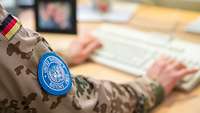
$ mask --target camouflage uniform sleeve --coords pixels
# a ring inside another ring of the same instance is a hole
[[[164,97],[164,93],[163,89],[160,85],[160,84],[154,81],[153,81],[146,77],[139,78],[132,82],[131,82],[124,84],[117,84],[113,82],[109,81],[100,81],[89,78],[81,77],[83,76],[79,76],[75,78],[74,79],[74,87],[71,93],[73,96],[73,102],[72,100],[73,105],[76,109],[81,111],[87,108],[89,111],[87,112],[102,113],[145,113],[147,112],[157,105],[162,101]]]
[[[0,113],[128,113],[132,112],[139,113],[145,113],[153,107],[163,99],[163,91],[159,84],[147,78],[140,78],[132,82],[124,84],[117,84],[109,81],[105,81],[95,80],[81,76],[77,76],[73,78],[73,84],[72,89],[67,95],[63,96],[53,96],[48,94],[42,90],[38,82],[37,77],[37,68],[40,57],[46,52],[51,52],[52,50],[47,43],[44,38],[37,33],[26,29],[21,27],[17,30],[10,30],[13,32],[10,32],[12,37],[8,40],[6,35],[0,34],[0,90],[1,88],[0,97]],[[8,15],[6,11],[0,6],[0,18],[1,24]]]

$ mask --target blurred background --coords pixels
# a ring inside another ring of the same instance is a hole
[[[124,1],[140,3],[153,5],[169,7],[176,8],[185,9],[189,10],[200,11],[200,0],[111,0],[114,1]],[[8,10],[13,13],[16,14],[18,13],[16,9],[17,8],[32,8],[34,5],[34,1],[36,0],[0,0],[0,1],[7,9]]]
[[[200,0],[112,0],[115,1],[124,1],[135,2],[139,3],[150,4],[154,5],[170,7],[186,9],[200,11]],[[13,10],[15,6],[24,7],[30,7],[34,5],[34,0],[0,0],[2,4],[10,10],[11,11],[15,11]]]
[[[107,1],[116,2],[114,1],[126,2],[135,3],[144,4],[162,7],[168,7],[176,9],[174,12],[180,10],[185,10],[199,12],[200,10],[200,0],[109,0]],[[16,16],[20,16],[21,12],[29,11],[28,15],[34,17],[35,0],[0,0],[0,1],[7,10]],[[158,21],[159,24],[159,22],[163,24],[167,22],[163,19],[162,23],[160,20],[154,18],[145,17],[138,15],[140,16],[134,16],[135,18],[135,23],[133,21],[133,24],[136,24],[140,23],[140,25],[138,26],[148,27],[150,23],[154,23]],[[97,20],[97,15],[93,16],[89,15],[81,15],[81,14],[86,13],[88,13],[88,11],[86,12],[80,12],[82,13],[77,17],[78,19],[78,21],[85,21],[86,20],[90,22],[96,20]],[[122,20],[131,17],[129,17],[133,12],[129,11],[134,9],[128,9],[130,10],[126,10],[127,14],[128,15],[124,15],[123,14],[124,18],[119,18],[116,20]],[[172,13],[172,18],[174,16],[173,20],[171,19],[170,19],[166,21],[170,23],[177,24],[177,16],[175,13],[175,17]],[[91,4],[95,2],[97,0],[78,0],[77,3],[81,3],[84,1],[86,1]],[[162,14],[167,18],[171,15],[167,14]],[[81,8],[77,8],[77,13],[79,10],[83,10]],[[30,28],[34,28],[34,24],[29,27]],[[112,15],[112,17],[110,18],[115,18],[116,15]],[[115,14],[116,13],[121,11],[120,10],[116,10]],[[30,21],[29,19],[22,23],[26,23],[26,21]],[[113,21],[115,21],[115,19],[111,19]],[[169,26],[170,25],[166,25],[165,27]],[[143,24],[144,22],[145,26],[141,24]],[[31,10],[32,12],[32,13],[30,12]],[[95,16],[94,17],[94,18],[91,17]],[[136,22],[139,21],[141,22]],[[172,29],[174,28],[169,28]],[[105,0],[101,0],[103,1]],[[24,16],[23,14],[22,16]],[[101,14],[100,16],[102,16]],[[32,21],[31,23],[33,23]],[[174,26],[173,24],[172,26]]]

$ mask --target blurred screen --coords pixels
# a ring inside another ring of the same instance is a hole
[[[16,4],[16,0],[0,0],[0,2],[4,7],[9,8],[14,8]]]
[[[4,7],[5,7],[8,12],[14,15],[18,14],[17,13],[16,6],[16,0],[0,0],[0,2],[3,6]]]

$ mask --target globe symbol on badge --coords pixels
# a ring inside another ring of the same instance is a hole
[[[57,63],[52,63],[49,67],[49,71],[48,76],[51,81],[55,83],[59,83],[64,82],[66,78],[65,79],[65,75],[64,77],[65,73],[61,65],[55,64]]]
[[[38,66],[38,78],[40,85],[43,89],[43,90],[52,95],[58,96],[65,95],[71,90],[72,84],[72,80],[70,72],[68,67],[62,59],[53,52],[48,52],[50,53],[45,53],[40,59]]]

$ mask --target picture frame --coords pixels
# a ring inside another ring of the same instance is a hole
[[[36,31],[39,32],[44,32],[57,33],[76,34],[77,34],[77,30],[76,11],[76,0],[36,0],[35,3],[36,8],[35,6],[36,27]]]

